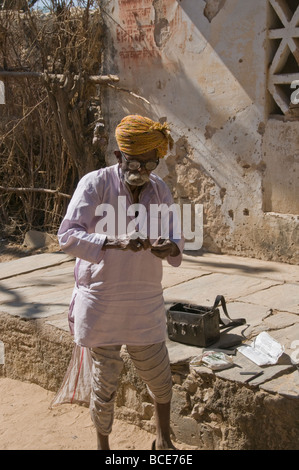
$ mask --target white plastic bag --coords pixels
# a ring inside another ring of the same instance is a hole
[[[92,365],[92,361],[89,349],[79,346],[75,344],[70,362],[62,383],[61,387],[52,401],[50,407],[51,408],[58,405],[67,403],[72,404],[89,405],[91,389]]]

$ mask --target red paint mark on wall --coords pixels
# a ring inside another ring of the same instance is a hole
[[[171,28],[178,23],[177,4],[176,0],[166,0],[160,1],[156,0],[118,0],[119,8],[119,16],[118,20],[119,24],[116,31],[116,42],[119,52],[119,57],[123,60],[133,62],[138,62],[151,57],[159,57],[161,53],[160,48],[164,41],[157,41],[157,30],[162,39],[167,40],[171,33]],[[175,14],[173,18],[168,20],[169,12],[175,9]]]

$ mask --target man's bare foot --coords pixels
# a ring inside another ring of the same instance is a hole
[[[109,436],[103,435],[97,431],[97,450],[110,450],[109,443]]]
[[[152,446],[151,450],[177,450],[176,448],[171,441],[169,442],[164,442],[158,443],[155,439],[152,444]]]

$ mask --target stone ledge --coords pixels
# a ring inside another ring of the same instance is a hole
[[[205,367],[190,370],[189,359],[200,354],[204,350],[168,341],[173,380],[172,430],[178,440],[202,449],[298,449],[298,397],[299,393],[298,372],[290,362],[290,355],[295,352],[292,346],[298,342],[299,320],[297,301],[299,290],[298,277],[299,267],[226,256],[206,255],[198,258],[184,255],[182,267],[178,270],[164,265],[163,287],[166,307],[177,300],[184,301],[185,297],[199,305],[212,305],[216,294],[223,293],[229,303],[228,310],[232,318],[245,317],[248,324],[222,333],[220,340],[212,348],[230,348],[229,353],[233,355],[235,367],[222,371],[214,372]],[[67,312],[74,281],[73,274],[74,261],[62,253],[32,256],[15,262],[3,263],[0,302],[0,339],[5,345],[5,365],[0,367],[0,373],[12,378],[35,383],[49,390],[57,391],[62,383],[73,349],[73,340],[68,331]],[[120,379],[116,407],[116,416],[134,423],[148,430],[154,431],[153,404],[145,386],[136,375],[133,366],[123,349],[124,369]],[[234,346],[236,342],[249,341],[262,331],[267,331],[285,347],[285,353],[275,366],[260,368],[241,355]],[[240,375],[240,370],[254,372],[252,381],[246,383],[248,376]]]
[[[188,363],[183,361],[171,365],[174,383],[172,404],[171,425],[173,434],[177,440],[203,450],[299,450],[298,433],[298,420],[299,404],[298,395],[291,397],[289,391],[289,387],[281,388],[282,394],[277,394],[277,387],[271,387],[267,389],[268,382],[260,386],[254,383],[248,384],[222,377],[220,372],[215,373],[207,368],[203,367],[198,370],[190,370]],[[134,423],[147,430],[153,432],[154,428],[154,418],[151,398],[148,394],[146,388],[135,374],[134,369],[125,350],[123,356],[125,365],[120,381],[117,401],[116,416]],[[277,379],[282,385],[285,380],[285,374]],[[292,377],[297,371],[286,377]],[[185,349],[180,345],[180,350]]]
[[[197,354],[200,349],[169,342],[168,344],[172,363],[173,385],[173,393],[171,423],[173,434],[177,440],[200,449],[243,449],[298,449],[298,421],[299,401],[294,389],[292,395],[288,386],[283,389],[285,375],[261,384],[246,384],[226,376],[220,372],[215,373],[203,367],[198,371],[189,369],[189,359]],[[24,381],[32,382],[52,391],[57,391],[61,384],[71,356],[73,345],[72,337],[67,332],[52,325],[44,319],[27,320],[3,314],[0,317],[0,336],[5,344],[5,376]],[[115,416],[135,424],[146,430],[154,432],[153,404],[145,386],[136,374],[134,368],[124,348],[122,353],[124,368],[120,378],[117,396]],[[296,380],[297,370],[288,376]],[[277,393],[279,384],[281,394]]]

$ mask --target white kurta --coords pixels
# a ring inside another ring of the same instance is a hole
[[[70,307],[69,320],[75,342],[79,345],[87,347],[122,344],[138,345],[158,343],[165,340],[166,330],[166,320],[162,288],[162,261],[148,250],[136,251],[115,249],[101,250],[107,235],[105,228],[118,230],[126,222],[125,226],[131,230],[135,215],[127,215],[127,208],[133,204],[131,193],[122,178],[120,169],[118,164],[88,174],[81,179],[68,207],[67,212],[59,229],[58,236],[61,248],[66,252],[76,257],[75,274],[75,285]],[[156,175],[150,174],[150,182],[141,190],[139,202],[146,210],[146,217],[142,232],[150,236],[151,216],[151,204],[173,204],[172,196],[166,184]],[[180,247],[180,254],[175,257],[167,257],[168,262],[174,266],[180,266],[183,246],[183,237],[174,239],[171,233],[172,228],[170,225],[170,238]],[[114,207],[115,217],[115,228],[112,223],[104,224],[107,213],[102,211],[104,203]]]

